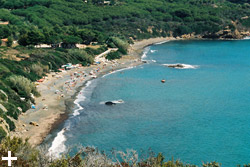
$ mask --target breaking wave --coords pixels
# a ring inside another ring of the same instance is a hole
[[[49,148],[48,153],[48,154],[54,158],[59,158],[60,154],[66,151],[66,147],[64,143],[65,143],[66,139],[65,135],[64,137],[65,129],[63,129],[58,133],[57,134],[57,135],[54,140],[53,139],[52,146]]]
[[[171,40],[167,40],[165,41],[160,42],[153,44],[155,45],[159,45],[170,41]]]
[[[80,112],[79,111],[83,109],[84,109],[80,104],[80,102],[84,101],[86,98],[84,94],[84,90],[89,86],[90,86],[92,82],[90,81],[89,80],[86,84],[86,85],[82,91],[80,92],[79,93],[77,96],[75,101],[74,102],[78,108],[75,110],[74,109],[73,116],[81,115],[80,114]]]
[[[133,68],[137,66],[129,66],[131,67],[124,68],[117,70],[114,71],[104,75],[101,77],[103,78],[109,75],[119,72],[126,70],[132,69]]]
[[[52,156],[54,158],[59,158],[61,153],[64,153],[66,150],[66,146],[65,144],[66,140],[67,140],[65,135],[64,134],[66,130],[70,128],[70,124],[66,124],[64,128],[59,132],[58,132],[56,137],[54,139],[51,146],[48,151],[50,156]],[[72,118],[77,116],[80,115],[80,110],[85,109],[80,105],[80,101],[81,102],[85,101],[86,97],[85,95],[86,91],[86,90],[92,83],[92,81],[88,81],[83,89],[79,93],[76,97],[76,101],[75,99],[74,103],[77,107],[77,109],[75,109],[71,117]]]
[[[143,52],[143,56],[142,54],[141,60],[145,60],[145,58],[146,58],[148,53],[150,50],[150,48],[148,47],[146,47]]]
[[[250,36],[245,37],[242,39],[246,40],[249,40],[250,38]]]

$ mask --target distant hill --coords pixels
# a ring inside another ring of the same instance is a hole
[[[226,27],[233,30],[238,29],[249,29],[249,19],[241,21],[241,17],[250,16],[250,9],[249,0],[157,0],[112,0],[110,1],[98,0],[11,0],[0,0],[0,19],[4,21],[9,21],[11,25],[4,27],[0,26],[0,38],[6,38],[11,35],[16,39],[32,30],[36,30],[42,33],[44,37],[38,40],[37,43],[54,43],[63,39],[68,35],[80,37],[82,43],[89,43],[93,41],[104,42],[108,36],[118,35],[128,37],[133,37],[133,39],[140,39],[159,36],[167,36],[171,35],[178,36],[184,34],[194,33],[199,34],[210,34],[222,30]],[[233,25],[232,21],[237,23]]]

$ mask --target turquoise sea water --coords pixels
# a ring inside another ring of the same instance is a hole
[[[118,72],[92,81],[78,96],[78,102],[84,109],[79,110],[80,115],[73,116],[62,125],[69,130],[57,135],[58,145],[63,144],[59,148],[69,147],[76,144],[95,146],[102,150],[110,151],[113,147],[117,150],[124,150],[131,148],[140,152],[141,149],[147,150],[149,148],[156,152],[163,152],[167,159],[171,159],[172,156],[185,162],[199,165],[203,162],[210,161],[217,161],[222,163],[224,167],[229,167],[250,162],[250,39],[240,41],[175,41],[151,46],[145,50],[149,63],[130,69]],[[197,68],[179,69],[169,68],[163,65],[179,63],[191,65]],[[105,106],[103,101],[123,99],[124,103],[113,106]],[[167,80],[164,84],[159,81],[163,79]]]

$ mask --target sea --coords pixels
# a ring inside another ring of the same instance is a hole
[[[178,159],[185,163],[200,165],[204,162],[216,161],[222,163],[222,167],[230,167],[250,163],[250,40],[231,40],[226,41],[208,40],[198,41],[172,41],[156,44],[145,48],[142,59],[148,62],[136,67],[121,70],[90,81],[86,85],[78,94],[75,101],[75,107],[68,119],[56,130],[50,135],[46,141],[49,146],[49,153],[58,156],[70,149],[73,154],[79,146],[93,146],[108,153],[112,150],[126,151],[128,149],[136,150],[140,156],[149,150],[157,153],[161,152],[165,155],[165,160]],[[169,64],[182,64],[184,68],[168,68]],[[104,104],[108,101],[113,101],[116,105],[109,106]],[[165,79],[165,83],[160,81]]]

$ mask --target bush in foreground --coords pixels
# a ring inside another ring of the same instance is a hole
[[[60,158],[54,158],[50,156],[47,152],[48,149],[45,147],[33,148],[28,142],[28,140],[23,140],[19,138],[15,137],[11,138],[6,136],[1,142],[0,149],[0,153],[3,157],[8,155],[8,151],[12,151],[12,156],[18,157],[16,161],[12,161],[12,166],[16,166],[43,167],[198,167],[197,165],[187,164],[184,163],[179,160],[175,160],[172,158],[171,160],[163,161],[166,159],[162,153],[155,154],[150,150],[145,153],[141,153],[141,157],[145,158],[139,158],[139,154],[133,150],[127,150],[126,152],[118,151],[111,151],[112,155],[108,156],[107,154],[96,149],[91,147],[81,147],[75,155],[71,156],[67,154],[62,155]],[[207,167],[221,167],[221,164],[214,162],[203,163],[203,164],[198,166]],[[0,161],[0,166],[7,166],[7,161]],[[243,167],[249,167],[250,165],[243,165]],[[237,166],[240,167],[240,165]]]

